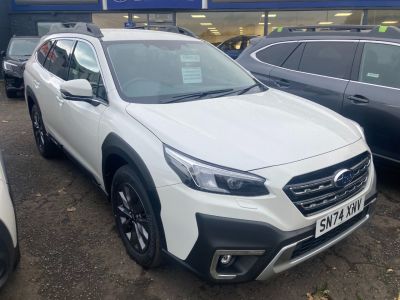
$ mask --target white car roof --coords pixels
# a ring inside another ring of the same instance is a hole
[[[191,41],[195,41],[199,39],[197,39],[186,35],[175,33],[160,31],[149,30],[139,29],[100,29],[104,36],[101,40],[106,41],[141,40],[172,40]]]

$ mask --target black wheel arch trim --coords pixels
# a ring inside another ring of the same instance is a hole
[[[31,111],[32,107],[28,100],[28,98],[31,98],[33,100],[33,104],[35,104],[39,106],[37,99],[31,87],[27,86],[26,89],[26,100],[28,107],[29,114],[31,115]],[[40,107],[39,108],[40,110]]]
[[[134,170],[138,172],[138,177],[142,180],[146,190],[150,197],[154,211],[155,211],[158,224],[162,233],[162,248],[166,250],[166,243],[163,225],[161,218],[161,204],[154,181],[146,165],[140,156],[131,146],[115,133],[110,133],[105,139],[102,145],[102,170],[104,186],[106,193],[110,196],[112,178],[110,178],[110,174],[107,174],[106,165],[109,158],[114,155],[118,156],[128,163],[128,165],[133,167]]]

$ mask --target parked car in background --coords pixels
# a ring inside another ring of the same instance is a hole
[[[325,106],[359,123],[364,129],[368,143],[374,155],[400,164],[400,29],[396,27],[378,26],[331,26],[323,27],[279,28],[247,49],[237,61],[261,81],[270,86],[308,99]]]
[[[14,36],[10,41],[7,50],[1,53],[3,61],[2,66],[4,78],[5,89],[7,97],[14,98],[17,94],[19,92],[23,91],[24,86],[23,81],[23,76],[24,66],[27,60],[28,60],[39,41],[39,37],[18,37]]]
[[[218,48],[224,52],[229,56],[234,59],[237,59],[239,56],[249,44],[251,39],[257,37],[253,35],[241,35],[232,38],[218,45]]]
[[[156,267],[166,254],[208,280],[238,282],[256,279],[262,280],[304,261],[343,239],[367,221],[372,214],[376,199],[376,178],[373,162],[361,128],[354,122],[310,101],[264,86],[240,66],[207,42],[183,35],[143,30],[109,29],[101,30],[92,24],[77,24],[73,28],[54,27],[27,63],[25,71],[26,98],[38,150],[45,159],[56,155],[59,147],[81,165],[110,199],[118,231],[129,255],[143,267]]]
[[[6,175],[2,158],[0,153],[0,288],[4,285],[17,264],[20,256],[17,238],[17,234],[15,214],[12,200],[11,199]]]

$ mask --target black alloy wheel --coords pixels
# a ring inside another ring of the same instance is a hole
[[[130,167],[127,165],[122,167],[115,173],[112,184],[111,199],[117,228],[128,254],[137,262],[144,267],[148,268],[158,266],[161,262],[161,234],[150,198],[141,180]]]

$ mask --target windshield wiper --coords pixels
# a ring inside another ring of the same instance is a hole
[[[234,90],[232,89],[220,89],[218,90],[213,90],[209,91],[201,92],[190,93],[182,95],[171,97],[173,98],[172,100],[168,100],[161,103],[174,103],[182,101],[187,99],[194,98],[199,99],[210,95],[224,93],[231,92]]]
[[[245,94],[246,93],[252,89],[259,86],[259,83],[256,83],[252,85],[239,91],[238,94],[239,95]]]

